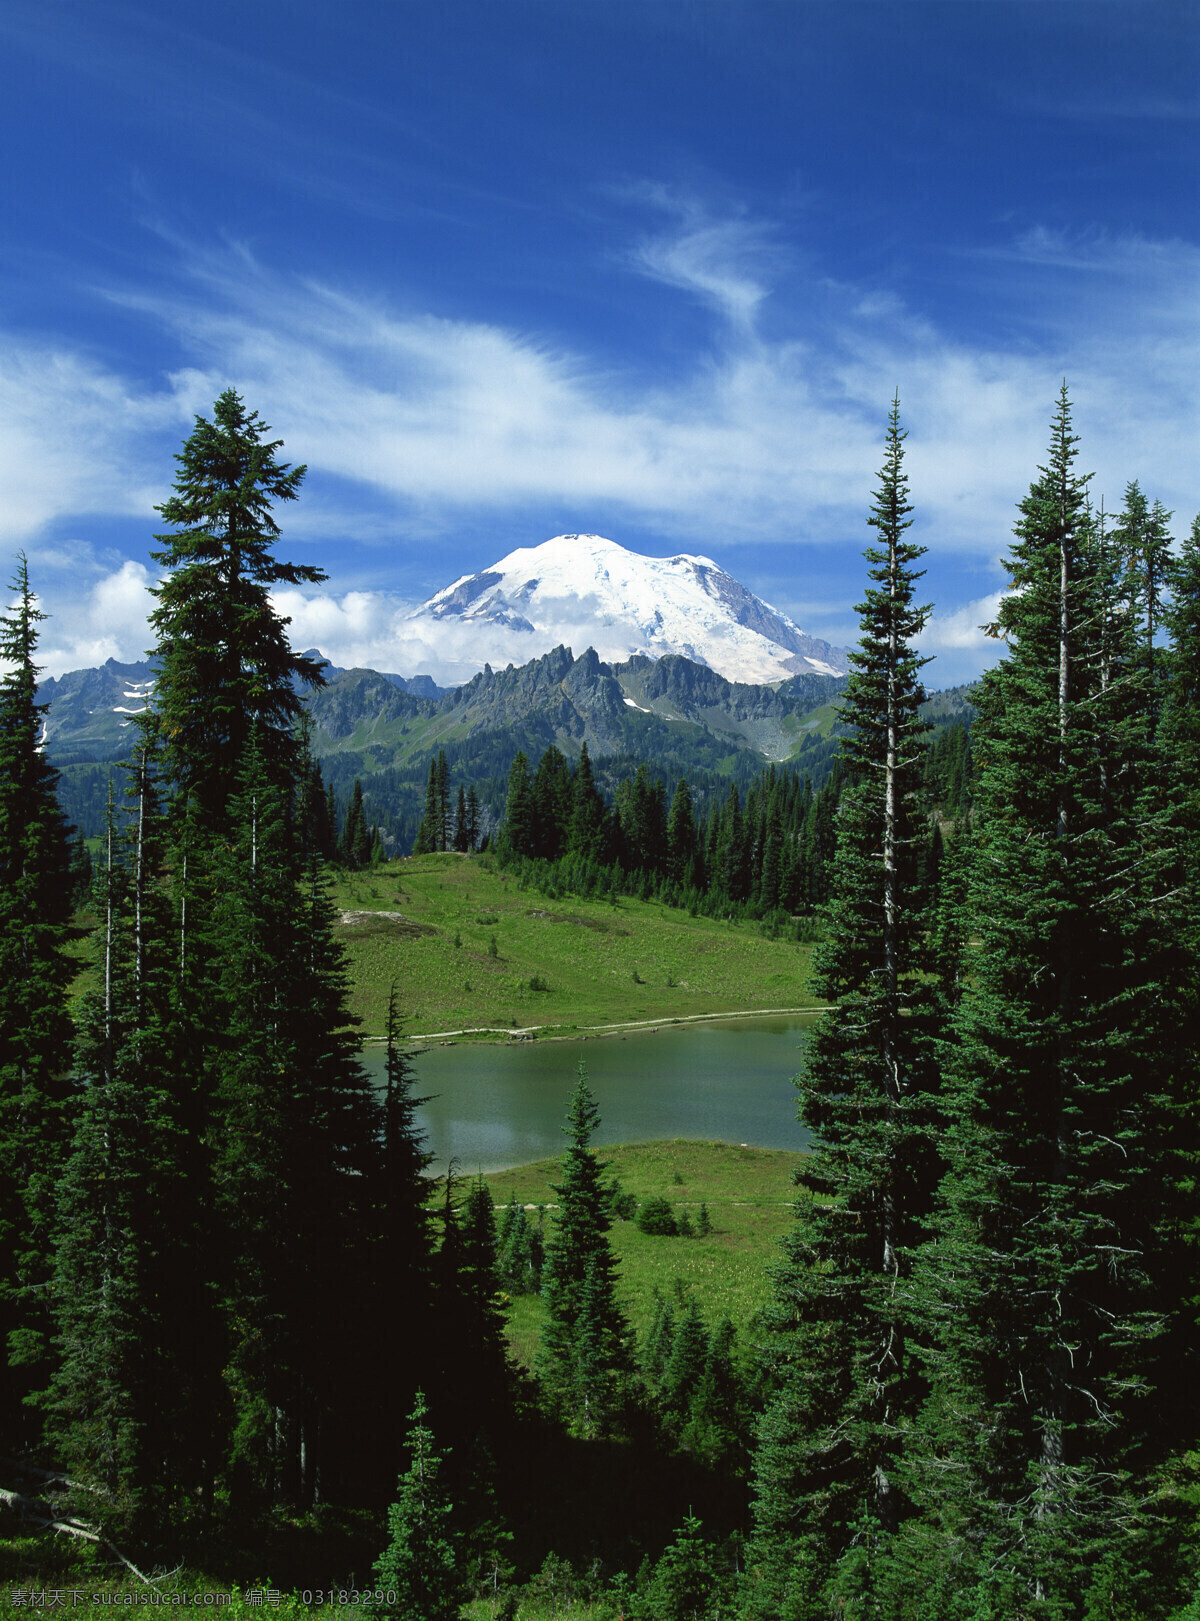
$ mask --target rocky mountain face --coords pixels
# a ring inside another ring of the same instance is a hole
[[[578,657],[561,645],[523,665],[484,670],[455,691],[434,697],[404,689],[394,677],[370,670],[326,668],[327,686],[307,693],[314,752],[343,801],[356,777],[361,778],[379,817],[395,821],[403,840],[403,816],[418,816],[429,757],[444,748],[457,779],[487,784],[498,815],[507,770],[518,748],[534,760],[552,743],[573,759],[585,741],[594,760],[611,759],[618,778],[631,761],[645,760],[668,777],[748,780],[767,762],[789,762],[819,783],[835,755],[839,729],[838,699],[846,678],[804,672],[776,685],[733,681],[680,655],[607,662],[590,646]],[[152,698],[152,672],[146,664],[122,665],[111,661],[98,669],[79,671],[41,684],[40,699],[50,705],[45,731],[47,755],[63,774],[60,792],[68,817],[88,834],[100,830],[111,763],[129,757],[133,719]],[[923,711],[937,728],[973,717],[968,688],[932,694]]]
[[[591,647],[576,659],[569,648],[558,647],[520,667],[484,671],[436,704],[387,690],[386,683],[369,672],[347,671],[309,699],[317,754],[349,747],[377,747],[390,735],[400,756],[414,744],[428,750],[480,734],[535,728],[536,735],[573,756],[585,740],[592,754],[643,752],[674,732],[699,733],[732,748],[749,750],[772,760],[786,760],[802,742],[813,712],[828,704],[845,683],[842,678],[810,674],[795,677],[778,688],[733,682],[678,655],[655,660],[640,656],[615,665],[604,662]]]
[[[43,743],[57,766],[120,760],[128,752],[132,719],[153,701],[154,671],[150,661],[122,664],[110,658],[102,667],[74,671],[39,683],[38,702],[49,705]],[[321,664],[334,692],[326,712],[331,737],[346,737],[360,726],[375,727],[422,712],[445,696],[448,689],[437,686],[427,674],[408,678],[394,674],[340,669],[313,648],[305,654]]]
[[[593,647],[602,660],[615,664],[637,655],[658,659],[675,653],[741,684],[769,684],[799,673],[843,675],[848,671],[846,650],[809,635],[708,558],[683,553],[666,559],[642,557],[599,535],[560,535],[535,547],[518,549],[479,573],[459,578],[421,606],[411,617],[436,642],[438,627],[470,627],[473,657],[522,664],[556,644]]]
[[[107,761],[121,758],[130,749],[132,719],[147,708],[153,689],[153,675],[148,662],[122,664],[110,658],[102,667],[72,671],[57,679],[51,678],[39,684],[38,703],[48,704],[43,741],[47,752],[57,765]]]

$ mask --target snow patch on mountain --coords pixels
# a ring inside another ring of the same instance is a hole
[[[847,672],[846,650],[805,634],[793,621],[750,592],[709,557],[680,554],[667,558],[646,558],[598,535],[560,535],[535,547],[517,549],[478,574],[460,576],[409,616],[413,629],[432,642],[435,625],[457,642],[468,631],[477,663],[524,662],[562,643],[580,652],[590,645],[606,661],[622,661],[637,653],[654,658],[676,653],[740,682],[768,684],[805,671],[838,676]]]

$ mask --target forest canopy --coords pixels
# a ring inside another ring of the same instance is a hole
[[[407,1618],[539,1614],[566,1594],[590,1616],[803,1621],[816,1616],[1181,1621],[1200,1613],[1197,1130],[1200,893],[1200,518],[1176,544],[1169,515],[1132,481],[1114,518],[1093,498],[1063,385],[1045,458],[1018,504],[995,634],[1006,650],[976,687],[972,725],[931,733],[923,684],[920,497],[909,490],[899,401],[888,415],[837,764],[821,785],[779,766],[697,808],[688,782],[632,770],[606,804],[588,755],[516,754],[492,854],[522,881],[560,892],[628,893],[819,935],[814,985],[827,1004],[797,1080],[798,1113],[812,1136],[765,1310],[752,1325],[705,1319],[694,1298],[661,1299],[641,1341],[627,1322],[610,1233],[637,1212],[590,1145],[599,1116],[585,1071],[564,1078],[565,1147],[549,1213],[497,1212],[483,1179],[431,1178],[396,984],[389,1009],[385,1085],[373,1090],[359,1060],[328,888],[329,864],[384,859],[359,791],[340,815],[307,746],[300,693],[321,668],[292,650],[269,587],[321,575],[276,559],[278,506],[298,498],[304,475],[232,389],[185,441],[158,545],[158,690],[111,785],[90,897],[76,909],[78,861],[39,739],[36,597],[22,558],[0,640],[0,1295],[3,1452],[73,1482],[70,1512],[141,1566],[260,1571],[268,1549],[374,1569],[375,1609]],[[444,756],[431,760],[418,846],[471,858],[481,839],[479,795],[450,783]],[[545,1306],[532,1372],[513,1362],[505,1320],[529,1293]],[[668,1205],[641,1221],[662,1245],[681,1231]],[[68,1004],[85,932],[92,988]]]

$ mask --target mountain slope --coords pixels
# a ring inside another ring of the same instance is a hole
[[[522,662],[556,644],[593,647],[602,659],[616,663],[637,654],[656,659],[674,653],[741,683],[768,684],[802,672],[835,675],[847,674],[846,650],[810,636],[709,559],[686,554],[660,559],[642,557],[601,536],[563,534],[535,547],[515,550],[486,570],[457,580],[431,598],[410,617],[435,641],[437,627],[470,629],[474,658]]]
[[[563,646],[518,668],[485,670],[437,704],[397,692],[369,671],[345,672],[308,699],[318,757],[355,750],[380,766],[488,734],[517,731],[543,748],[552,742],[572,756],[585,740],[592,755],[637,753],[644,756],[670,753],[678,742],[719,744],[718,753],[742,749],[775,761],[787,760],[803,742],[811,712],[828,704],[844,684],[841,678],[811,674],[794,677],[778,688],[732,683],[713,671],[674,654],[655,662],[643,656],[609,665],[590,647],[577,659]]]
[[[131,750],[130,729],[133,717],[147,708],[153,689],[153,673],[148,662],[122,664],[110,658],[103,666],[69,672],[56,679],[51,677],[38,685],[38,703],[49,705],[42,742],[56,765],[117,760]]]

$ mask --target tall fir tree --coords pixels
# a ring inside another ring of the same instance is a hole
[[[921,1268],[931,1330],[927,1361],[932,1390],[911,1480],[925,1513],[913,1532],[921,1551],[912,1580],[932,1616],[960,1612],[964,1589],[1046,1615],[1079,1615],[1096,1562],[1130,1540],[1132,1474],[1152,1462],[1154,1386],[1162,1372],[1161,1341],[1173,1307],[1157,1285],[1165,1187],[1160,1156],[1164,1077],[1153,1040],[1143,1049],[1136,1010],[1157,1000],[1137,948],[1151,870],[1134,816],[1145,753],[1128,713],[1128,681],[1111,679],[1114,657],[1131,666],[1136,620],[1118,615],[1125,636],[1111,643],[1104,549],[1087,498],[1065,384],[1053,422],[1049,456],[1021,504],[1008,566],[1013,586],[997,621],[1009,653],[981,682],[975,742],[979,820],[970,878],[970,931],[978,939],[955,1027],[943,1212]],[[954,1571],[958,1597],[929,1589],[930,1570]],[[1007,1600],[995,1588],[995,1571],[1004,1571]]]
[[[612,1220],[610,1192],[604,1181],[605,1164],[587,1146],[600,1120],[582,1061],[564,1130],[570,1142],[562,1161],[561,1180],[553,1184],[560,1208],[546,1251],[542,1290],[547,1310],[536,1367],[550,1400],[580,1434],[595,1436],[609,1431],[624,1401],[626,1380],[632,1369],[629,1330],[615,1297],[616,1264],[607,1237]]]
[[[7,667],[0,679],[0,1359],[0,1427],[10,1450],[31,1439],[37,1428],[23,1399],[46,1380],[49,1319],[45,1307],[55,1215],[54,1183],[64,1161],[70,1130],[68,1109],[72,1027],[66,1008],[66,990],[75,970],[69,955],[73,899],[67,826],[55,795],[58,776],[41,750],[45,708],[36,702],[38,624],[46,617],[37,607],[23,553],[12,585],[16,604],[0,620],[0,658]]]
[[[288,621],[273,610],[268,594],[280,585],[319,583],[326,578],[321,569],[277,561],[270,549],[280,533],[271,504],[295,499],[306,470],[276,460],[283,441],[266,439],[270,430],[231,388],[215,401],[212,421],[199,417],[179,456],[174,495],[158,509],[173,531],[158,537],[164,548],[151,556],[168,572],[154,592],[159,604],[150,617],[157,635],[155,705],[161,723],[166,769],[178,793],[193,793],[202,821],[216,825],[222,817],[253,728],[259,726],[263,751],[276,782],[291,781],[300,754],[294,731],[303,706],[296,687],[325,685],[319,662],[294,654],[285,635]]]
[[[230,1366],[238,1420],[233,1451],[240,1487],[252,1502],[288,1501],[307,1507],[327,1491],[326,1458],[340,1402],[348,1396],[340,1365],[349,1347],[325,1330],[370,1222],[370,1179],[379,1129],[376,1103],[358,1063],[346,1002],[347,984],[343,959],[332,937],[333,913],[314,857],[302,872],[288,821],[288,799],[274,786],[254,731],[229,813],[230,829],[219,871],[220,897],[213,922],[220,939],[220,993],[226,1033],[217,1061],[221,1153],[218,1189],[229,1232]]]
[[[567,846],[569,852],[585,862],[599,861],[604,856],[604,842],[605,806],[595,782],[586,741],[581,744],[580,756],[575,772],[571,812]]]
[[[221,1394],[218,1377],[220,1338],[205,1246],[211,1237],[198,1214],[207,1206],[206,1158],[190,1130],[196,1065],[177,1015],[177,938],[174,907],[164,869],[165,834],[146,729],[129,775],[127,828],[117,829],[112,797],[96,901],[102,916],[96,940],[97,990],[86,999],[81,1020],[76,1064],[84,1087],[71,1155],[59,1183],[60,1229],[53,1291],[60,1361],[49,1392],[50,1430],[65,1466],[100,1492],[94,1503],[102,1521],[124,1541],[165,1552],[188,1518],[210,1505]]]
[[[437,1183],[427,1174],[432,1158],[417,1120],[417,1111],[428,1099],[417,1094],[413,1065],[402,1044],[396,984],[391,985],[387,1012],[384,1087],[379,1103],[379,1133],[363,1195],[369,1202],[369,1211],[362,1216],[349,1274],[380,1332],[362,1337],[352,1360],[358,1392],[356,1416],[347,1415],[343,1425],[348,1447],[357,1450],[357,1460],[345,1458],[352,1475],[374,1487],[391,1483],[403,1438],[404,1424],[420,1383],[441,1360],[434,1316],[433,1226],[428,1202]]]
[[[840,802],[828,934],[816,957],[816,988],[834,1006],[813,1031],[799,1079],[801,1115],[813,1135],[813,1151],[796,1177],[803,1192],[776,1276],[767,1355],[776,1389],[761,1428],[756,1461],[756,1602],[772,1613],[809,1614],[823,1593],[860,1603],[863,1544],[885,1545],[907,1511],[896,1476],[903,1432],[915,1409],[918,1389],[908,1349],[912,1323],[905,1296],[909,1252],[924,1234],[937,1182],[937,1157],[930,1143],[936,1116],[936,1083],[928,1039],[925,939],[928,922],[915,888],[916,853],[927,836],[920,810],[923,752],[921,661],[913,647],[929,611],[914,601],[921,548],[906,538],[911,521],[898,403],[893,403],[876,499],[867,520],[879,538],[866,552],[871,583],[859,608],[862,632],[841,714],[851,730],[842,747],[848,781]]]
[[[679,887],[695,885],[697,878],[697,832],[691,797],[686,781],[681,778],[675,789],[668,814],[667,827],[667,875]]]
[[[518,751],[509,770],[504,820],[500,836],[500,841],[505,854],[514,857],[530,856],[534,853],[535,835],[533,794],[528,759],[523,751]]]

